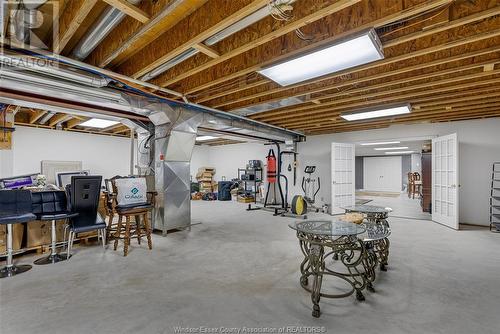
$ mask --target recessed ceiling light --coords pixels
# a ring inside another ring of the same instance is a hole
[[[264,69],[257,72],[276,82],[282,86],[286,86],[343,70],[382,59],[384,58],[382,46],[374,29],[372,29],[360,34],[344,40],[322,49]]]
[[[378,148],[374,148],[374,150],[380,151],[397,150],[407,149],[410,148],[406,146],[403,146],[399,147],[390,147]]]
[[[374,109],[367,111],[363,111],[345,114],[342,114],[341,117],[348,121],[352,121],[368,119],[375,118],[391,116],[411,113],[411,108],[409,104],[397,106],[389,107],[382,107]]]
[[[216,139],[219,137],[210,136],[206,135],[208,136],[200,136],[196,138],[196,141],[206,141]]]
[[[366,146],[385,145],[395,144],[399,144],[402,142],[398,141],[388,141],[384,142],[374,142],[362,143],[359,145]]]
[[[389,152],[385,152],[385,154],[408,154],[415,153],[415,151],[393,151]]]
[[[79,126],[86,127],[97,128],[101,129],[109,127],[121,123],[117,121],[106,120],[102,119],[93,118],[89,120],[79,124]]]

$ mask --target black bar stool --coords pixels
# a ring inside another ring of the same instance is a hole
[[[66,194],[64,191],[42,191],[40,192],[32,192],[33,211],[37,220],[46,221],[51,221],[51,255],[38,259],[34,263],[37,265],[42,265],[60,262],[67,259],[67,254],[57,254],[56,244],[57,240],[56,235],[56,220],[63,220],[78,216],[78,213],[75,213],[68,210]]]
[[[14,265],[13,262],[12,235],[12,224],[23,223],[31,221],[35,219],[35,215],[31,213],[32,207],[31,193],[26,190],[0,190],[0,224],[7,226],[7,261],[6,266],[0,269],[0,278],[10,277],[27,271],[31,269],[32,265]]]

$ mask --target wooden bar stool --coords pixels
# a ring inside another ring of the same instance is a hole
[[[420,197],[422,186],[422,182],[420,174],[418,172],[414,172],[413,175],[412,195],[413,200],[415,198],[415,194],[418,194]]]
[[[413,192],[414,184],[413,174],[412,172],[408,172],[407,174],[408,180],[408,187],[407,191],[408,193],[408,198],[411,198]]]
[[[149,249],[152,249],[152,242],[151,235],[152,229],[148,217],[154,206],[155,192],[147,192],[145,178],[141,177],[115,177],[110,180],[112,187],[112,193],[108,193],[109,202],[107,211],[109,212],[109,221],[107,227],[107,233],[114,241],[114,250],[117,250],[119,240],[124,240],[124,256],[128,255],[129,248],[132,238],[136,238],[140,245],[142,237],[146,236]],[[114,225],[113,220],[114,214],[118,215],[118,222]],[[127,203],[130,199],[133,203]]]

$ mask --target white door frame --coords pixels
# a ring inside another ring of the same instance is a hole
[[[439,137],[432,140],[432,221],[457,230],[459,229],[459,170],[459,144],[457,134],[456,133]]]
[[[345,212],[340,207],[355,205],[355,143],[338,143],[332,142],[331,147],[331,214],[341,213]]]

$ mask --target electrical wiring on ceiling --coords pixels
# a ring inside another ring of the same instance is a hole
[[[282,21],[287,22],[293,19],[293,8],[291,0],[286,1],[282,1],[270,0],[268,4],[268,7],[271,17],[278,21]],[[314,40],[314,36],[308,35],[301,30],[301,28],[297,28],[295,31],[296,36],[300,39],[305,41],[310,42]]]

